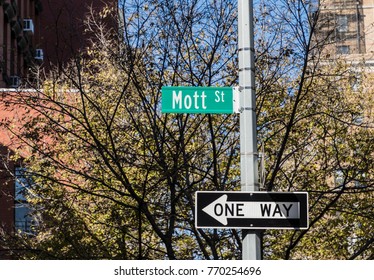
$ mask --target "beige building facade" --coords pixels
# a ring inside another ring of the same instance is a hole
[[[334,59],[338,56],[342,56],[351,61],[362,61],[363,59],[368,66],[374,66],[374,0],[321,0],[319,3],[320,13],[318,29],[319,38],[326,40],[327,45],[323,51],[326,58]]]

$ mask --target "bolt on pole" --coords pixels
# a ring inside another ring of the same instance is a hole
[[[255,99],[255,76],[254,53],[253,9],[253,0],[238,0],[238,38],[239,72],[239,83],[241,111],[240,116],[240,151],[241,181],[241,191],[259,191],[258,168],[258,161],[256,124]],[[261,230],[242,230],[242,260],[257,260],[261,259]]]

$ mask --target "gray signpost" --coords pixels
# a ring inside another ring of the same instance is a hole
[[[259,192],[257,138],[255,83],[254,43],[253,20],[253,0],[238,0],[238,38],[239,84],[238,90],[226,87],[219,88],[215,87],[162,87],[162,113],[174,113],[227,114],[240,112],[240,165],[241,191],[233,193],[217,192],[196,192],[196,227],[201,228],[242,228],[242,260],[261,260],[261,233],[263,229],[272,228],[281,228],[304,229],[308,227],[308,198],[306,193],[275,193]]]
[[[238,34],[239,68],[239,89],[241,98],[240,131],[241,191],[259,191],[258,168],[257,134],[256,133],[256,121],[255,82],[254,44],[253,20],[253,0],[238,0]],[[261,230],[244,229],[242,232],[243,237],[242,246],[242,259],[251,260],[257,260],[261,259]]]

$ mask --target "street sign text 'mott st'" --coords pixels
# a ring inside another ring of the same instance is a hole
[[[236,92],[234,88],[228,87],[166,87],[162,87],[162,98],[161,107],[162,113],[188,113],[211,114],[230,114],[238,111],[237,107],[239,103]]]
[[[305,192],[229,192],[211,191],[213,192],[198,191],[195,198],[196,206],[196,228],[228,228],[257,229],[308,229],[308,194]]]

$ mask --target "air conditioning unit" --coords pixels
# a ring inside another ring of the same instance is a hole
[[[19,76],[10,76],[9,79],[9,86],[13,88],[18,88],[20,85],[21,81]]]
[[[35,57],[33,57],[37,60],[43,60],[44,58],[43,49],[36,49],[35,53]]]
[[[31,19],[24,19],[23,22],[23,29],[24,31],[34,33],[34,27],[33,20]]]

